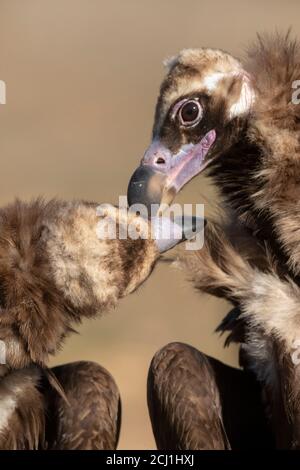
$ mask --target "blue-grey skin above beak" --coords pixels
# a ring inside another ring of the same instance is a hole
[[[152,205],[170,204],[182,187],[205,168],[209,162],[205,157],[215,140],[216,134],[214,130],[210,130],[197,144],[190,143],[182,146],[175,155],[158,140],[154,140],[145,153],[140,165],[133,174],[130,180],[127,193],[129,206],[136,204],[142,204],[146,206],[150,215]]]

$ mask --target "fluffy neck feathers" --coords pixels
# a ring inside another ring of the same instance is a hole
[[[222,195],[237,214],[241,223],[249,228],[261,240],[269,244],[273,253],[290,275],[297,279],[300,272],[300,252],[299,241],[300,219],[300,106],[292,103],[293,83],[300,75],[300,46],[287,36],[283,38],[279,36],[272,40],[267,37],[259,38],[257,42],[250,50],[246,70],[251,73],[256,91],[256,101],[251,114],[248,118],[237,142],[212,164],[210,173],[220,190]]]

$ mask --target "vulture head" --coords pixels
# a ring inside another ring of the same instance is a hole
[[[216,184],[221,195],[239,223],[261,242],[266,243],[286,272],[300,283],[299,212],[299,182],[300,160],[299,134],[300,130],[300,105],[292,97],[300,75],[300,43],[290,38],[290,33],[284,36],[277,34],[269,36],[260,36],[249,48],[243,64],[224,51],[207,49],[185,50],[168,62],[168,72],[162,84],[156,108],[152,143],[146,151],[140,165],[134,173],[129,183],[128,194],[128,204],[145,204],[148,208],[153,204],[169,204],[184,185],[206,168]]]
[[[129,184],[128,193],[129,204],[144,203],[150,210],[151,204],[169,204],[184,185],[218,159],[238,140],[247,120],[255,95],[250,76],[242,67],[240,62],[225,52],[209,49],[187,49],[167,62],[167,74],[162,84],[156,108],[152,142],[143,157],[140,165],[133,174]]]

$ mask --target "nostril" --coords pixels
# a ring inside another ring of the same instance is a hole
[[[156,160],[156,164],[165,164],[165,162],[164,158],[160,157]]]

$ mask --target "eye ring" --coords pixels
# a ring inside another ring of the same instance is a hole
[[[199,123],[202,117],[202,108],[198,100],[189,100],[182,104],[178,111],[178,115],[179,119],[181,125],[185,127],[192,127]]]
[[[203,113],[202,108],[198,100],[194,99],[190,99],[192,100],[185,100],[179,108],[178,110],[178,114],[179,120],[181,125],[185,127],[193,127],[199,123],[202,117]]]

